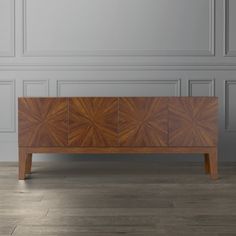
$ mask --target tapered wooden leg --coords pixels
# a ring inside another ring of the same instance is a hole
[[[23,180],[25,179],[26,171],[27,154],[27,152],[23,149],[25,148],[19,148],[19,177],[18,175],[19,180]]]
[[[207,152],[205,155],[204,153],[204,157],[205,161],[204,159],[205,172],[206,174],[210,174],[210,168],[209,155]]]
[[[26,174],[30,174],[31,173],[32,163],[32,153],[28,153],[27,155],[26,166]]]
[[[30,174],[31,173],[32,161],[32,153],[28,153],[27,155],[26,164],[26,171],[25,169],[26,173],[26,174]]]
[[[218,166],[217,149],[213,149],[215,150],[211,150],[208,155],[209,155],[209,163],[210,175],[212,179],[218,179]]]

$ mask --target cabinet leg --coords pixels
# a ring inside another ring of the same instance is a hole
[[[28,153],[27,155],[26,164],[26,174],[30,174],[31,173],[32,163],[32,153]]]
[[[205,172],[206,174],[210,174],[210,168],[209,155],[210,154],[206,153],[204,155],[204,160]]]
[[[212,179],[218,179],[218,166],[217,149],[215,149],[213,150],[208,153],[209,157],[208,160],[209,158],[209,169],[210,175]]]
[[[26,174],[30,174],[31,173],[32,159],[32,155],[31,153],[27,153],[24,148],[19,148],[19,172],[18,179],[20,180],[24,180],[26,178]]]

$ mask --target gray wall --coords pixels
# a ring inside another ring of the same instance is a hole
[[[230,0],[14,0],[0,0],[0,160],[17,160],[17,97],[22,96],[180,96],[219,96],[220,102],[220,160],[236,160],[236,8],[236,0]]]

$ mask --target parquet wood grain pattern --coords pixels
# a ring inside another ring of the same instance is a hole
[[[69,129],[68,140],[69,146],[118,146],[118,98],[69,98]]]
[[[168,142],[168,98],[154,98],[148,97],[143,98],[137,97],[135,98],[120,98],[119,105],[119,138],[121,146],[167,146]]]
[[[20,98],[19,101],[19,146],[38,146],[42,147],[45,146],[49,147],[60,146],[67,146],[68,119],[68,106],[67,99],[61,98],[40,98],[36,99],[32,98]]]
[[[217,133],[218,127],[217,116],[218,104],[217,99],[209,97],[183,97],[179,98],[169,98],[169,146],[216,146],[217,142]]]

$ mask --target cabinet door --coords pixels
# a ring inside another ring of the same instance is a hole
[[[138,147],[147,146],[167,146],[168,142],[167,137],[168,139],[168,98],[163,98],[143,97],[141,98],[138,97],[134,98],[120,98],[119,103],[119,138],[121,146],[134,146]]]
[[[67,99],[61,98],[19,98],[19,102],[18,106],[19,112],[19,145],[22,146],[53,147],[54,146],[67,146],[68,112],[68,104]]]
[[[213,97],[184,97],[180,98],[169,98],[169,146],[216,146],[217,142],[217,133],[218,128],[217,121],[218,113],[217,115],[218,106],[218,102],[217,98]]]
[[[117,146],[118,144],[118,98],[69,98],[69,135],[68,140],[70,146]]]

